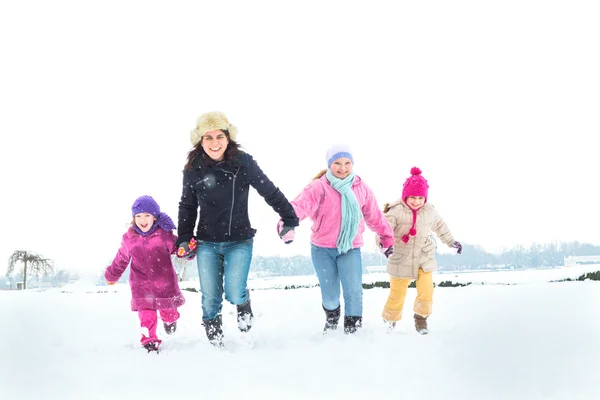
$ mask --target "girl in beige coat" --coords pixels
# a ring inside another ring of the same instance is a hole
[[[407,289],[410,282],[416,278],[417,296],[414,305],[414,316],[416,330],[421,334],[427,334],[427,317],[432,313],[432,304],[433,288],[432,271],[437,270],[437,263],[435,257],[435,243],[431,233],[435,232],[442,242],[449,246],[457,249],[457,253],[461,255],[462,245],[454,239],[447,225],[432,205],[427,203],[428,183],[422,176],[420,168],[412,167],[410,176],[403,185],[402,198],[391,204],[386,204],[384,210],[385,217],[394,231],[395,242],[393,254],[389,258],[387,264],[387,270],[390,275],[390,293],[382,315],[390,330],[394,328],[397,321],[401,319]]]

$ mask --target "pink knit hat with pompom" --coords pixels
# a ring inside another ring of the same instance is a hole
[[[421,176],[422,171],[416,167],[411,168],[411,175],[405,182],[403,186],[402,199],[405,203],[408,196],[420,197],[421,196],[425,198],[425,203],[427,202],[428,190],[429,187],[426,179]],[[409,231],[409,235],[402,235],[402,241],[406,244],[409,240],[409,236],[415,236],[417,232],[415,226],[416,224],[417,210],[412,210],[413,214],[413,221],[411,229]]]
[[[405,201],[407,197],[412,196],[418,197],[421,196],[425,197],[425,202],[427,202],[428,189],[429,187],[426,179],[421,176],[422,171],[416,167],[412,167],[410,173],[411,171],[411,176],[406,180],[403,186],[402,199]]]

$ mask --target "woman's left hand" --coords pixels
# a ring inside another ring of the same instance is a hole
[[[285,226],[282,220],[280,220],[277,226],[277,228],[279,236],[284,242],[286,244],[293,242],[295,234],[294,227]]]

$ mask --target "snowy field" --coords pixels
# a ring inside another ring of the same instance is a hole
[[[559,399],[597,399],[600,392],[600,281],[547,283],[552,280],[578,277],[584,273],[600,270],[600,265],[544,270],[489,272],[434,275],[436,282],[446,280],[487,283],[462,287],[436,288],[429,335],[421,336],[414,332],[411,305],[417,292],[409,288],[404,318],[393,333],[386,335],[380,316],[389,290],[385,289],[364,290],[364,329],[352,337],[339,332],[325,337],[321,334],[324,319],[318,288],[287,290],[253,290],[251,294],[256,317],[252,331],[246,336],[237,331],[232,305],[224,305],[225,349],[217,349],[208,344],[201,323],[200,294],[183,291],[188,302],[180,309],[182,317],[175,335],[166,337],[160,326],[159,335],[163,340],[160,354],[148,354],[139,346],[138,316],[129,310],[130,289],[124,283],[112,288],[96,287],[80,282],[61,289],[0,292],[0,399],[296,399]],[[294,277],[275,280],[251,280],[248,286],[257,289],[284,284],[308,284],[313,277]],[[365,275],[365,281],[387,278],[385,274],[377,277]]]
[[[594,272],[600,270],[600,264],[595,265],[577,265],[572,267],[566,268],[515,270],[500,270],[480,272],[438,272],[434,273],[433,279],[436,284],[445,281],[451,281],[455,283],[492,284],[513,284],[544,283],[563,280],[567,278],[575,279],[588,272]],[[254,279],[249,281],[249,288],[257,290],[275,288],[285,288],[285,286],[307,286],[319,284],[316,275],[310,276],[300,276]],[[372,273],[363,275],[363,283],[371,283],[379,281],[389,281],[389,275],[386,273]],[[181,287],[199,288],[199,284],[197,280],[183,283]]]

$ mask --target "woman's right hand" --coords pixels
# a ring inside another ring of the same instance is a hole
[[[191,260],[195,257],[197,249],[197,242],[195,238],[191,238],[189,242],[187,241],[181,243],[177,251],[177,257],[181,258],[185,258],[189,260]]]

